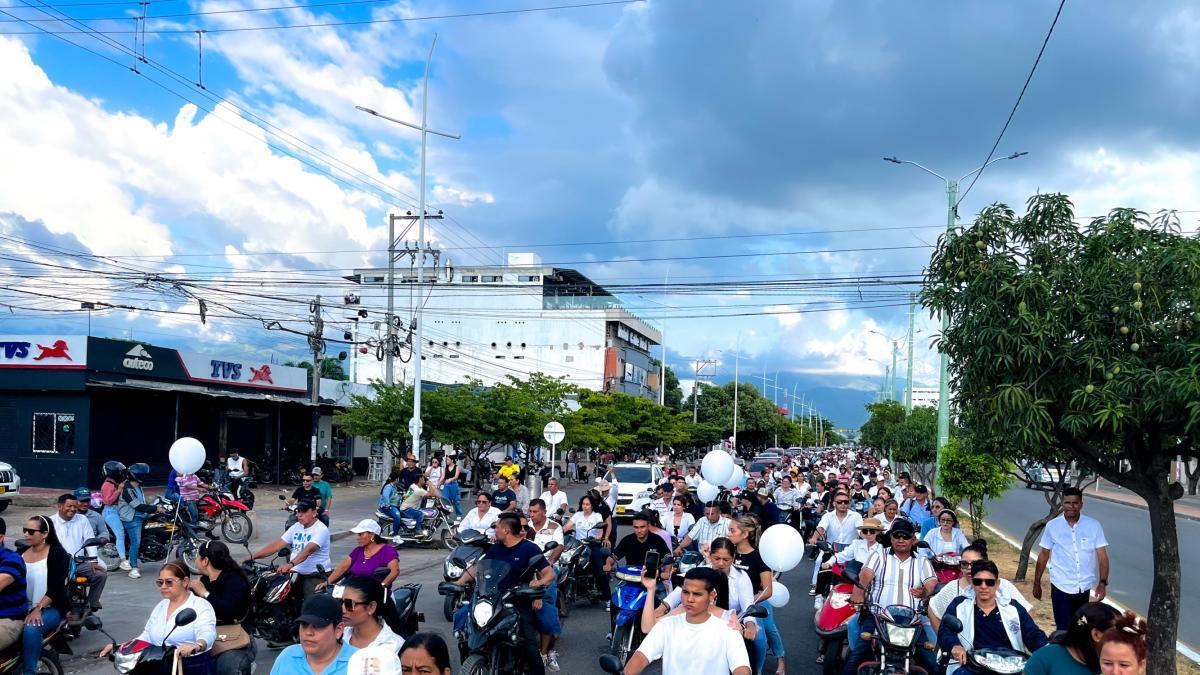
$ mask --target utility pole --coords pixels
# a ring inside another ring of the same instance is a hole
[[[461,139],[458,135],[433,130],[428,127],[428,85],[431,62],[437,38],[435,33],[426,59],[423,78],[421,123],[419,126],[383,115],[373,110],[358,105],[356,108],[375,116],[418,130],[421,135],[420,170],[418,216],[418,253],[416,257],[416,280],[418,291],[424,286],[423,274],[425,241],[425,222],[427,146],[428,134],[432,133],[441,136],[453,139]],[[423,315],[424,297],[418,296],[414,317],[415,331],[413,350],[414,371],[413,414],[409,424],[409,430],[413,440],[413,446],[419,460],[421,459],[421,434],[423,425],[421,419],[422,369]]]
[[[889,389],[889,395],[892,401],[898,400],[898,397],[896,393],[896,380],[898,371],[897,362],[899,347],[899,341],[897,340],[892,342],[892,348],[891,383]]]
[[[907,378],[906,379],[905,408],[906,416],[911,414],[912,410],[913,370],[914,346],[915,339],[914,322],[916,295],[914,294],[910,296],[908,332]]]
[[[312,407],[311,421],[310,462],[315,463],[317,455],[319,432],[319,396],[321,361],[321,356],[325,348],[323,337],[324,324],[322,315],[321,296],[318,295],[310,306],[310,311],[313,315],[309,322],[314,326],[308,337],[308,342],[312,356],[311,383],[311,403]]]
[[[702,372],[705,368],[714,367],[719,363],[714,359],[699,359],[694,362],[693,403],[693,423],[698,423],[698,401],[700,378],[711,379],[712,375]]]

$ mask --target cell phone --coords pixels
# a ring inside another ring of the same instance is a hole
[[[647,578],[657,578],[660,570],[660,554],[656,551],[647,551],[644,564],[645,566],[644,576]]]

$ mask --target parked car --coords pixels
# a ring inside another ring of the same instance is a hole
[[[11,497],[19,494],[21,484],[21,480],[15,469],[9,464],[4,462],[0,462],[0,512],[2,512],[8,507],[11,502]]]
[[[617,463],[610,468],[606,479],[617,483],[618,501],[615,517],[621,519],[631,518],[633,514],[643,509],[653,498],[654,488],[663,482],[664,476],[662,468],[655,465],[635,463]]]
[[[1054,490],[1059,483],[1059,468],[1052,468],[1039,464],[1031,464],[1025,467],[1026,481],[1026,489],[1049,490]],[[1063,481],[1064,484],[1070,480],[1071,473],[1069,468]]]

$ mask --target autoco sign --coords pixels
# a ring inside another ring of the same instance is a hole
[[[17,335],[19,336],[0,336],[0,368],[85,369],[87,362],[87,338],[82,336]]]
[[[121,364],[127,369],[146,371],[153,371],[154,367],[154,362],[152,356],[145,346],[137,344],[127,352]]]

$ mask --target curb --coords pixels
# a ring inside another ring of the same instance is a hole
[[[1147,505],[1132,503],[1128,501],[1117,498],[1090,492],[1084,492],[1085,499],[1095,499],[1107,502],[1126,506],[1144,511],[1148,511]],[[1187,514],[1176,511],[1175,515],[1177,519],[1181,519],[1200,522],[1200,515]]]

